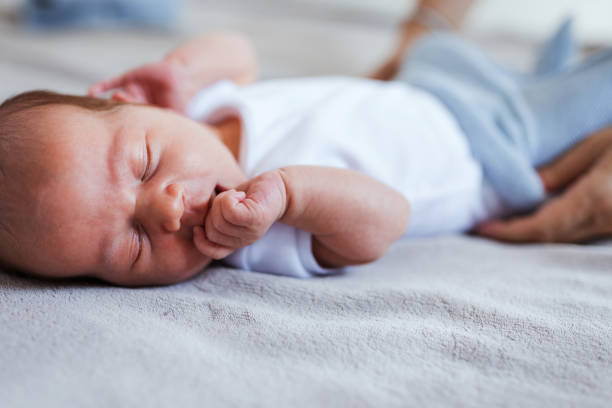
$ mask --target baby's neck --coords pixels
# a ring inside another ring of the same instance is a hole
[[[230,151],[236,160],[237,161],[239,160],[239,156],[241,139],[241,121],[236,117],[229,117],[211,126],[217,133],[220,140]]]

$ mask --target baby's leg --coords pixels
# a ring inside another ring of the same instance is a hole
[[[508,206],[515,210],[528,210],[545,200],[546,193],[535,168],[557,156],[590,133],[612,123],[612,51],[602,54],[574,67],[564,66],[536,74],[518,74],[499,65],[478,48],[454,36],[437,35],[424,38],[416,47],[411,58],[406,61],[398,78],[428,91],[440,99],[456,117],[469,143],[473,154],[483,167],[486,178]]]
[[[538,166],[551,160],[588,135],[612,123],[612,50],[607,50],[564,72],[542,77],[523,86],[522,92],[534,118],[535,130],[532,135],[534,139],[528,144],[532,147],[530,159],[533,165]]]

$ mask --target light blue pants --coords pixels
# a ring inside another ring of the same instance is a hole
[[[606,51],[577,64],[570,64],[575,49],[571,21],[567,21],[545,46],[534,74],[520,74],[500,66],[476,47],[455,36],[448,34],[434,34],[421,39],[404,63],[397,78],[433,93],[454,113],[468,140],[473,154],[483,167],[485,176],[505,203],[513,210],[528,210],[546,200],[546,194],[535,168],[551,160],[588,135],[612,123],[612,51]]]
[[[23,11],[25,22],[33,27],[48,28],[71,26],[79,26],[83,27],[113,25],[119,24],[132,25],[159,26],[166,27],[170,25],[177,11],[179,0],[28,0],[25,4]]]

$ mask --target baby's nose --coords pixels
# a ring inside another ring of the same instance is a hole
[[[160,204],[160,219],[162,227],[169,232],[175,232],[180,230],[181,226],[181,221],[184,211],[184,187],[179,184],[169,184],[165,189],[163,198]]]

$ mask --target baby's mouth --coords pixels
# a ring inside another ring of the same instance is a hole
[[[214,191],[215,194],[219,194],[228,190],[229,190],[229,188],[216,183]]]
[[[225,190],[222,186],[216,185],[214,189],[210,193],[208,200],[200,204],[199,209],[197,207],[187,210],[189,207],[185,201],[184,205],[186,210],[181,218],[181,225],[185,225],[200,226],[205,228],[206,219],[211,209],[216,196]],[[191,217],[191,223],[188,221]]]
[[[227,190],[228,189],[218,184],[216,184],[215,187],[211,193],[208,203],[208,209],[212,208],[212,205],[216,196]]]

